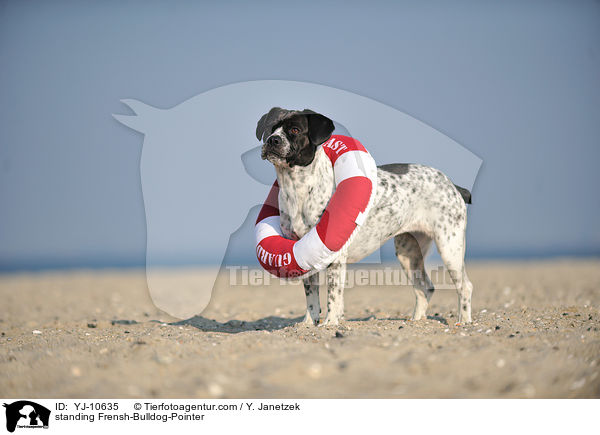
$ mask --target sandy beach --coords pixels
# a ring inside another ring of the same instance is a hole
[[[456,326],[456,291],[446,289],[436,291],[425,321],[410,322],[415,297],[409,287],[375,286],[355,286],[346,291],[346,320],[338,327],[307,327],[298,323],[305,312],[304,290],[298,285],[238,286],[217,289],[206,311],[183,321],[172,318],[152,305],[143,270],[76,271],[0,274],[0,396],[7,398],[63,398],[204,397],[401,398],[600,398],[600,260],[556,260],[511,262],[472,262],[467,265],[474,288],[472,325]]]

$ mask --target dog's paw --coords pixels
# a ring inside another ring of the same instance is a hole
[[[455,324],[455,326],[465,326],[472,323],[472,320],[470,315],[468,316],[462,315],[464,316],[460,316]]]
[[[340,323],[340,319],[338,318],[330,318],[328,316],[322,324],[322,326],[338,326]]]
[[[459,321],[454,324],[456,327],[467,326],[467,325],[472,323],[472,321],[470,320],[462,320],[460,321]]]
[[[426,307],[416,307],[413,313],[411,320],[414,321],[418,321],[423,319],[427,319],[426,311]]]
[[[306,326],[314,326],[319,324],[319,318],[316,318],[316,320],[313,320],[313,319],[308,312],[300,323]]]

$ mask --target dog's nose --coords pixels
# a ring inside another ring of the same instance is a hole
[[[281,139],[279,136],[275,135],[268,137],[266,144],[271,147],[276,147],[280,145],[281,145]]]

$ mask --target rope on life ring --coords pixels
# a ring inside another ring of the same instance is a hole
[[[365,219],[374,200],[377,183],[377,167],[372,157],[360,142],[350,137],[339,135],[334,135],[321,145],[333,167],[336,189],[318,223],[299,240],[291,240],[284,237],[281,230],[278,200],[279,187],[276,180],[260,211],[255,226],[256,254],[259,262],[264,269],[277,277],[286,278],[298,277],[312,271],[323,270],[335,260],[340,253],[350,242]]]

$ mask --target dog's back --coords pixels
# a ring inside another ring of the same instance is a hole
[[[377,167],[383,170],[400,176],[406,174],[410,168],[411,164],[405,163],[400,163],[396,164],[391,164],[381,165]],[[455,187],[462,197],[466,204],[471,204],[472,199],[471,192],[467,189],[454,184]],[[412,166],[416,166],[413,163]]]
[[[453,184],[445,174],[438,170],[427,166],[415,164],[390,164],[378,166],[378,183],[375,203],[369,213],[365,222],[348,248],[348,263],[359,261],[376,250],[386,241],[399,234],[409,232],[421,232],[433,239],[447,227],[444,222],[448,225],[462,227],[466,225],[466,203],[471,197],[467,189],[459,188]]]

